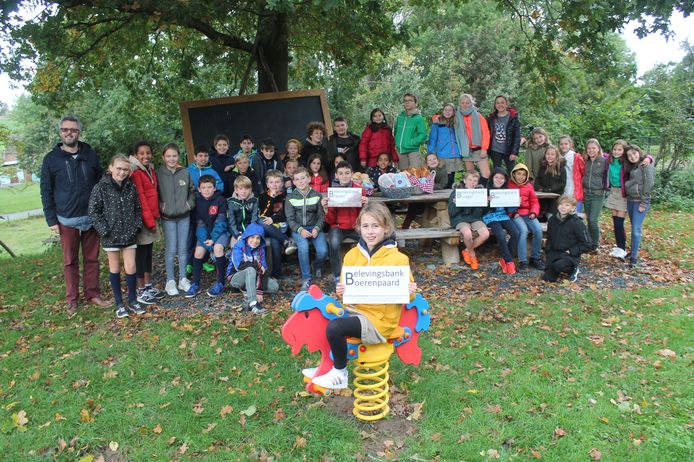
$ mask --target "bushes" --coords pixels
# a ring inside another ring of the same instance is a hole
[[[654,203],[662,204],[666,207],[683,211],[694,212],[694,167],[691,166],[680,170],[661,170],[657,171],[656,182],[652,199]]]

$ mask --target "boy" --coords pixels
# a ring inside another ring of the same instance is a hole
[[[404,111],[399,114],[395,121],[394,134],[395,145],[399,158],[399,169],[403,170],[410,167],[421,167],[420,145],[427,139],[428,135],[426,124],[417,107],[417,96],[411,93],[406,93],[403,98]]]
[[[283,177],[283,188],[287,194],[294,190],[293,176],[299,166],[299,161],[295,159],[287,159],[285,162],[285,167]]]
[[[564,195],[557,200],[558,214],[551,216],[548,222],[547,238],[545,250],[546,256],[546,267],[542,279],[549,282],[555,282],[561,273],[567,273],[570,281],[575,282],[579,273],[578,267],[581,254],[590,250],[592,244],[586,227],[582,220],[576,215],[576,201],[572,196]]]
[[[321,269],[328,252],[325,235],[321,231],[325,222],[323,208],[321,204],[322,195],[309,187],[310,176],[308,170],[304,167],[299,167],[294,174],[293,179],[296,189],[287,195],[285,202],[285,212],[292,236],[297,246],[302,280],[301,290],[307,290],[311,283],[312,276],[309,255],[309,242],[312,242],[316,251],[316,256],[314,261],[315,277],[319,279],[322,275]]]
[[[256,223],[251,223],[234,245],[231,258],[227,270],[227,277],[230,281],[230,285],[245,292],[246,302],[244,310],[259,315],[267,311],[262,307],[263,293],[278,293],[279,285],[275,279],[268,277],[265,256],[265,243],[263,227]]]
[[[208,149],[204,146],[200,145],[195,147],[194,161],[187,167],[190,173],[192,181],[197,189],[199,186],[199,181],[202,176],[207,175],[212,176],[215,181],[215,189],[222,191],[224,188],[224,183],[218,173],[213,169],[211,164],[209,161],[209,154]]]
[[[541,271],[545,269],[545,264],[541,259],[542,229],[537,216],[540,211],[540,206],[532,184],[529,180],[529,172],[527,166],[522,163],[518,163],[511,172],[511,179],[508,186],[509,189],[518,189],[520,197],[520,204],[518,208],[511,216],[518,229],[519,233],[518,249],[519,271],[524,271],[528,269],[527,245],[528,232],[533,233],[532,248],[532,252],[530,260],[530,266]]]
[[[201,292],[200,281],[203,262],[208,253],[212,252],[216,258],[215,262],[217,271],[217,282],[206,292],[211,296],[217,296],[223,291],[226,264],[225,247],[229,241],[229,237],[226,218],[227,205],[220,191],[216,190],[214,177],[210,175],[202,175],[199,180],[198,195],[196,199],[196,245],[193,260],[193,272],[191,285],[185,296],[187,298],[195,297]]]
[[[450,218],[451,226],[460,232],[465,248],[462,252],[464,262],[470,266],[472,270],[477,270],[479,265],[475,250],[485,242],[490,236],[489,231],[482,218],[486,211],[486,207],[456,207],[456,194],[455,189],[461,186],[456,186],[450,196],[448,204],[448,211]],[[463,187],[466,189],[483,189],[479,184],[480,174],[474,170],[465,174]]]
[[[348,126],[345,118],[340,116],[334,119],[334,125],[335,133],[329,137],[328,144],[328,165],[330,169],[328,173],[332,175],[334,172],[333,165],[337,165],[334,161],[336,156],[339,154],[343,156],[343,159],[349,163],[353,172],[361,172],[361,167],[358,150],[359,150],[360,137],[348,131]]]
[[[230,173],[230,180],[232,185],[236,178],[240,176],[244,176],[248,178],[251,182],[252,188],[254,194],[259,195],[262,191],[262,189],[259,189],[257,184],[255,180],[255,173],[250,166],[250,160],[245,154],[241,153],[236,156],[235,161],[235,167]],[[233,189],[230,193],[230,197],[233,193]]]
[[[345,239],[351,238],[359,242],[359,233],[355,230],[355,226],[361,207],[328,207],[328,197],[322,199],[321,204],[325,214],[325,220],[330,227],[328,234],[330,264],[335,280],[335,284],[339,283],[340,276],[342,265],[342,257],[340,254],[340,248],[341,244]],[[361,206],[368,204],[368,199],[365,195],[365,190],[359,186],[353,184],[352,179],[352,167],[348,162],[344,161],[338,164],[336,168],[335,179],[330,187],[337,188],[361,188]]]
[[[227,199],[228,219],[228,227],[231,238],[230,246],[233,246],[240,237],[250,223],[255,223],[258,219],[258,199],[253,195],[251,181],[246,176],[238,176],[234,181],[234,192],[231,198]]]
[[[229,151],[229,138],[223,134],[219,134],[214,137],[213,145],[214,149],[210,154],[210,162],[213,168],[225,184],[229,183],[229,175],[234,166],[234,158]],[[224,198],[228,198],[226,194]]]
[[[240,148],[234,156],[235,161],[240,154],[244,154],[247,158],[251,159],[258,152],[254,148],[254,141],[250,134],[244,134],[241,138],[239,144]]]
[[[265,175],[270,170],[283,170],[283,165],[279,158],[274,141],[272,139],[266,138],[261,142],[261,155],[254,156],[251,161],[251,167],[255,177],[255,181],[259,184],[253,189],[258,191],[258,195],[264,190],[265,184]]]
[[[315,121],[309,123],[307,126],[307,137],[303,147],[301,157],[305,162],[312,154],[316,153],[320,155],[323,166],[327,166],[328,162],[327,149],[324,144],[326,134],[327,130],[325,126],[322,122]]]
[[[269,170],[266,175],[266,182],[267,188],[266,192],[262,193],[259,198],[259,216],[258,223],[262,225],[266,237],[270,239],[271,249],[271,277],[276,278],[281,278],[281,257],[283,247],[285,255],[289,255],[297,251],[297,246],[288,237],[289,228],[286,219],[284,208],[286,195],[282,188],[282,173],[278,170]]]

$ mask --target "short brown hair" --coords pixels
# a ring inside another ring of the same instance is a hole
[[[296,171],[294,172],[293,177],[297,177],[295,176],[299,174],[304,174],[309,178],[310,178],[310,174],[306,167],[298,167]]]
[[[573,196],[569,195],[561,195],[557,200],[557,204],[565,203],[569,203],[571,206],[576,207],[577,203],[577,201]]]
[[[321,130],[325,138],[327,131],[325,124],[319,121],[313,121],[308,124],[306,129],[307,131],[307,137],[309,137],[310,139],[311,134],[316,130]]]

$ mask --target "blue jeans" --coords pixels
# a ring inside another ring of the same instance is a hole
[[[165,242],[165,264],[167,280],[176,280],[175,275],[175,267],[174,258],[178,255],[179,270],[180,278],[186,277],[186,268],[188,260],[188,245],[190,222],[190,218],[186,216],[175,220],[162,219],[162,225]]]
[[[266,241],[269,241],[271,248],[271,262],[272,272],[271,276],[278,279],[281,275],[281,261],[284,241],[285,241],[290,237],[280,229],[272,225],[266,225],[262,224],[265,234]]]
[[[519,238],[517,250],[518,256],[518,260],[521,262],[528,262],[527,251],[527,240],[529,232],[533,234],[531,259],[540,259],[542,240],[542,228],[537,218],[530,219],[528,216],[521,216],[513,219],[519,232]]]
[[[296,232],[292,232],[292,237],[297,244],[298,252],[298,256],[302,277],[302,281],[310,280],[312,276],[311,269],[311,264],[309,254],[309,243],[312,242],[316,252],[316,257],[314,261],[314,268],[317,270],[321,268],[328,254],[328,247],[325,235],[324,233],[319,231],[315,238],[305,238]],[[311,233],[312,228],[304,228]]]
[[[630,262],[638,262],[638,252],[640,245],[642,233],[642,225],[650,207],[650,203],[642,213],[639,210],[640,201],[627,201],[627,210],[631,223],[631,251]]]
[[[339,278],[341,273],[342,263],[340,252],[341,243],[348,238],[352,238],[358,242],[360,235],[353,229],[349,229],[331,228],[328,233],[328,237],[330,252],[330,262],[332,273],[335,278]]]
[[[512,253],[517,247],[518,237],[519,235],[517,227],[512,220],[505,220],[503,221],[495,221],[488,224],[495,236],[504,261],[508,263],[512,261]],[[510,235],[510,239],[507,243],[506,236],[506,231]]]

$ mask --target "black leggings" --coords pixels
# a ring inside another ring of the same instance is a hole
[[[361,323],[358,317],[354,316],[348,316],[343,318],[338,318],[330,321],[326,328],[326,336],[332,350],[334,366],[337,369],[345,369],[347,361],[347,345],[346,336],[360,338],[361,336]]]
[[[144,278],[144,273],[152,273],[152,258],[153,244],[146,245],[137,245],[136,252],[136,277],[140,279]]]

